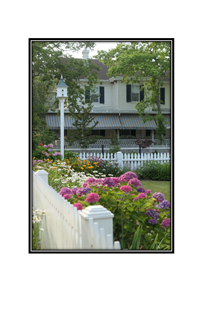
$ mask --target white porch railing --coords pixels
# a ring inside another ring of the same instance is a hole
[[[48,185],[48,174],[45,170],[40,170],[33,173],[33,206],[34,210],[38,209],[45,210],[45,214],[42,218],[42,227],[44,231],[40,233],[41,239],[41,249],[88,249],[120,249],[120,243],[116,240],[113,244],[113,214],[102,206],[90,206],[83,210],[79,211],[71,204],[55,191],[52,187]]]
[[[138,139],[119,139],[119,146],[120,148],[133,147],[137,147],[139,146],[135,144],[135,141]],[[109,139],[99,139],[96,143],[92,144],[89,145],[89,148],[101,148],[102,144],[105,147],[110,147],[111,140]],[[69,149],[74,148],[79,148],[79,143],[77,142],[73,142],[70,146],[70,143],[66,142],[65,143],[65,147]],[[170,139],[164,139],[163,143],[160,147],[167,147],[170,148]],[[57,140],[53,142],[54,148],[60,147],[60,140]],[[158,140],[156,139],[154,139],[154,144],[150,146],[154,148],[157,147],[158,147]]]
[[[134,170],[139,167],[143,165],[144,162],[151,161],[157,161],[161,163],[168,162],[170,161],[170,157],[169,153],[157,153],[159,154],[147,153],[141,154],[130,154],[126,153],[118,152],[115,154],[104,153],[104,155],[101,153],[89,153],[81,152],[78,157],[82,160],[88,159],[89,157],[94,156],[98,157],[104,160],[109,160],[115,162],[117,162],[122,169],[124,165],[125,166],[129,166],[131,170]]]

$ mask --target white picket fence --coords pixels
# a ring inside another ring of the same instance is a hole
[[[41,249],[51,249],[55,250],[60,249],[120,249],[120,244],[118,240],[113,243],[113,219],[114,215],[104,207],[99,205],[95,206],[90,206],[83,210],[79,211],[71,204],[55,191],[52,187],[48,185],[48,174],[45,170],[40,170],[33,173],[33,210],[39,209],[45,211],[45,215],[42,218],[42,223],[41,227],[44,231],[40,231],[41,241]]]
[[[144,162],[151,161],[157,161],[161,163],[168,162],[170,161],[170,154],[168,153],[160,153],[156,154],[150,153],[143,153],[142,152],[141,157],[139,153],[137,154],[133,154],[118,152],[114,154],[104,153],[104,155],[101,153],[89,153],[81,152],[78,157],[82,160],[89,159],[87,158],[91,156],[96,157],[102,158],[101,159],[110,161],[117,162],[122,169],[124,165],[125,166],[129,166],[131,170],[134,170],[139,167],[143,165]]]

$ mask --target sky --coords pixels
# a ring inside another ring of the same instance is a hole
[[[108,51],[110,49],[115,48],[118,43],[119,42],[115,42],[109,41],[111,42],[104,41],[102,42],[96,42],[96,45],[93,51],[89,50],[90,51],[89,53],[89,57],[91,58],[95,55],[96,55],[98,50],[103,50]],[[79,51],[74,53],[71,52],[72,56],[76,58],[82,58],[82,51],[83,49]]]

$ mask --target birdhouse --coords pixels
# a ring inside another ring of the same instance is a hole
[[[65,83],[62,76],[61,77],[60,81],[57,87],[57,98],[67,98],[67,87],[68,87]]]

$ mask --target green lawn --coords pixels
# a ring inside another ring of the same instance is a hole
[[[156,192],[162,192],[160,193],[164,194],[166,200],[170,201],[170,191],[171,193],[170,186],[170,181],[161,181],[145,180],[141,180],[142,186],[144,188],[147,190],[147,189],[151,189],[153,193]]]

